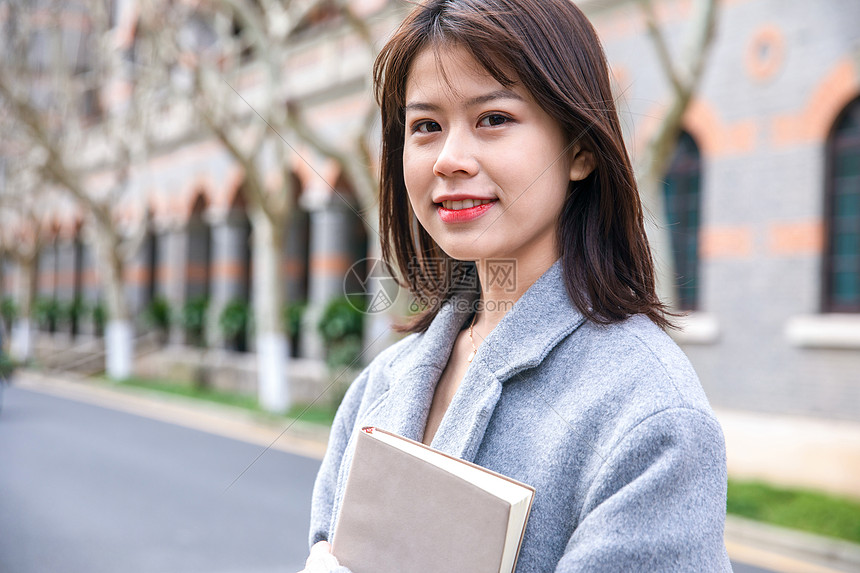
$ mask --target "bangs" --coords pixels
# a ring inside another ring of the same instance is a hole
[[[442,53],[453,48],[465,48],[486,72],[505,88],[510,88],[518,82],[518,75],[514,71],[515,67],[516,51],[512,42],[506,42],[502,33],[491,34],[485,20],[467,16],[474,15],[451,10],[437,14],[429,28],[426,40],[418,51],[429,48],[433,52],[440,74],[448,86],[454,90],[442,64]]]
[[[473,6],[471,2],[441,2],[437,8],[424,11],[406,22],[380,53],[375,66],[374,73],[377,100],[384,113],[393,112],[388,118],[403,121],[407,81],[412,63],[419,54],[426,49],[432,50],[440,75],[455,95],[457,91],[450,81],[442,63],[442,54],[454,47],[465,48],[486,72],[505,88],[510,88],[520,82],[518,70],[527,70],[529,65],[519,44],[520,40],[514,35],[507,33],[504,20],[499,18],[504,12],[496,10],[488,11],[486,7]]]

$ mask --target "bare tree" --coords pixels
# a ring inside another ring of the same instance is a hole
[[[31,357],[33,333],[31,319],[34,296],[36,288],[38,259],[44,232],[44,220],[40,206],[45,199],[45,193],[37,173],[19,153],[9,153],[10,145],[7,139],[0,162],[0,251],[11,258],[17,264],[17,291],[18,313],[11,330],[10,354],[16,361],[25,362]]]
[[[106,371],[113,379],[123,379],[131,374],[133,335],[130,312],[123,283],[125,263],[138,248],[144,235],[145,201],[130,188],[133,165],[144,162],[148,138],[149,100],[162,81],[156,70],[137,64],[127,49],[117,43],[117,35],[107,3],[97,0],[80,0],[73,6],[63,2],[33,3],[5,0],[0,8],[6,13],[6,32],[0,69],[0,101],[26,137],[26,145],[41,152],[41,171],[44,177],[74,198],[85,212],[96,242],[100,272],[109,316],[106,332]],[[88,185],[89,174],[97,170],[110,173],[110,182],[99,189]],[[67,16],[82,17],[80,27],[69,27]],[[138,212],[136,219],[119,218],[121,210]],[[135,46],[138,62],[145,53],[147,46],[143,43]]]
[[[678,298],[670,235],[666,221],[666,211],[662,183],[668,168],[682,127],[684,115],[699,85],[710,48],[713,42],[718,10],[716,0],[696,0],[685,40],[679,55],[673,55],[657,21],[653,0],[637,0],[644,16],[649,36],[656,52],[660,67],[670,87],[670,93],[665,112],[649,140],[644,154],[640,156],[636,169],[638,185],[645,205],[652,217],[648,219],[648,233],[654,256],[658,264],[657,287],[661,300],[674,301]]]
[[[305,118],[298,102],[288,101],[288,126],[305,142],[322,155],[336,162],[352,184],[359,203],[361,218],[368,240],[367,255],[373,266],[382,259],[379,225],[379,178],[375,163],[378,152],[374,144],[380,108],[375,104],[371,84],[370,65],[368,65],[364,88],[368,103],[361,121],[357,123],[353,131],[342,135],[336,142],[327,139],[313,128]],[[388,304],[386,313],[370,312],[365,317],[364,342],[364,352],[369,360],[390,343],[384,335],[390,331],[391,322],[401,308]],[[374,31],[367,20],[355,13],[348,1],[335,4],[345,23],[354,35],[360,39],[367,53],[369,63],[374,60],[377,52]],[[372,306],[383,293],[382,277],[374,271],[367,278],[367,294]]]
[[[258,362],[259,399],[262,405],[271,410],[283,410],[290,402],[286,365],[288,343],[280,309],[284,301],[279,267],[283,256],[283,232],[297,203],[292,172],[298,155],[289,140],[297,138],[311,144],[318,152],[335,160],[350,179],[361,204],[372,212],[362,217],[376,238],[375,200],[377,193],[370,148],[366,145],[344,150],[329,145],[303,117],[289,90],[289,57],[300,31],[319,18],[341,18],[372,45],[367,25],[352,12],[347,2],[327,0],[221,0],[194,6],[187,3],[165,3],[160,0],[148,0],[142,3],[141,26],[155,32],[160,30],[158,46],[163,66],[173,71],[174,83],[181,99],[190,103],[186,111],[196,117],[221,143],[243,170],[244,180],[241,188],[252,227],[253,255],[253,294]],[[375,114],[371,108],[361,132],[366,133]]]

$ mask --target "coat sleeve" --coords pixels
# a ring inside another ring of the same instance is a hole
[[[730,572],[731,568],[723,540],[726,503],[726,470],[724,438],[719,423],[706,412],[689,408],[670,408],[651,415],[627,432],[605,459],[586,495],[578,526],[573,533],[557,566],[556,573],[620,571]]]
[[[330,534],[330,523],[341,463],[369,377],[369,366],[351,384],[338,409],[333,422],[326,451],[315,481],[312,497],[309,539],[309,548],[319,541],[324,540],[328,541]]]

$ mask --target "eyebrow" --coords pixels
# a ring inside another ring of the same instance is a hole
[[[493,91],[483,95],[477,96],[466,101],[464,106],[470,107],[502,99],[509,99],[519,101],[524,101],[524,98],[510,90],[503,89]],[[439,111],[440,107],[434,104],[425,102],[410,102],[404,108],[404,112],[413,111]]]

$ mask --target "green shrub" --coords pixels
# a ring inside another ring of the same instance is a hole
[[[98,301],[90,307],[90,312],[96,336],[104,336],[105,327],[107,320],[107,310],[102,301]]]
[[[218,323],[224,340],[234,349],[240,351],[246,351],[246,346],[245,342],[247,330],[250,320],[250,310],[247,302],[240,300],[232,300],[225,305],[220,314]]]
[[[143,313],[143,318],[146,325],[164,333],[168,332],[171,322],[171,308],[170,303],[165,297],[159,296],[155,296],[149,303]]]
[[[34,317],[39,328],[52,333],[56,331],[58,324],[60,320],[62,311],[60,303],[56,299],[47,297],[40,297],[35,301],[33,309]]]
[[[283,312],[283,318],[287,333],[292,338],[296,338],[300,335],[302,320],[308,304],[302,301],[285,304]]]
[[[8,379],[14,372],[17,366],[14,360],[11,359],[7,354],[0,352],[0,379]]]
[[[75,297],[73,300],[61,302],[59,310],[59,322],[65,326],[68,326],[73,334],[78,332],[80,322],[87,314],[89,309],[86,303],[79,297]]]
[[[326,361],[331,367],[346,366],[354,363],[360,355],[363,337],[364,315],[364,301],[360,298],[350,298],[343,297],[331,300],[325,308],[318,324],[319,331],[322,336],[326,346]]]
[[[209,302],[207,297],[195,297],[187,301],[183,304],[180,316],[180,323],[184,329],[189,342],[194,346],[201,347],[205,345],[205,332],[206,318]]]
[[[334,368],[350,366],[356,367],[358,364],[356,359],[359,357],[362,351],[362,337],[355,335],[350,335],[328,345],[326,355],[326,362],[329,366]]]
[[[17,302],[11,297],[4,297],[0,303],[0,315],[7,326],[10,327],[18,317],[18,312],[19,310]]]
[[[293,356],[298,356],[297,352],[301,333],[303,318],[308,305],[304,302],[300,301],[284,304],[283,313],[283,323],[290,341],[292,353]]]

